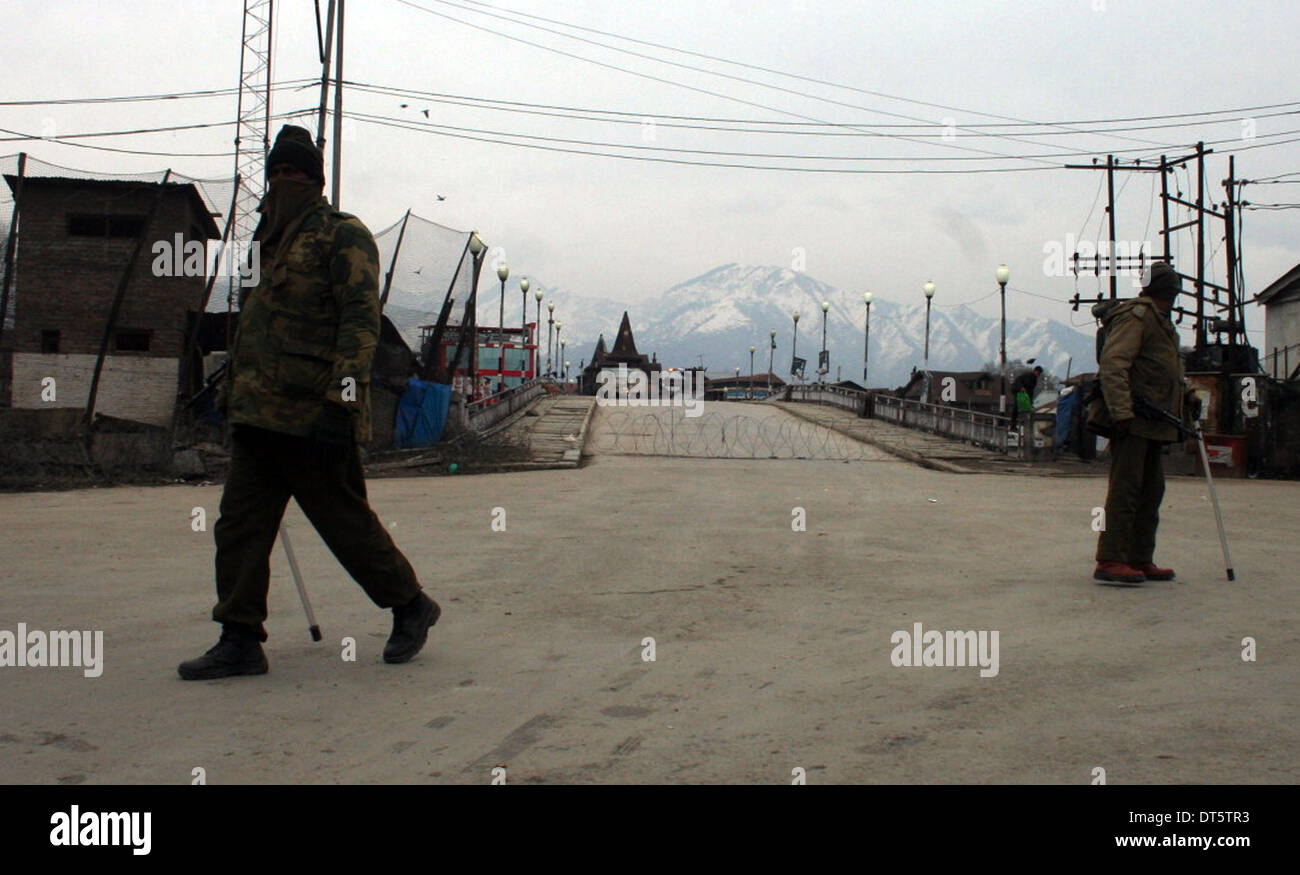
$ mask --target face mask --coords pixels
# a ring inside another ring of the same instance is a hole
[[[263,215],[260,239],[269,240],[279,236],[286,226],[296,218],[321,195],[321,186],[313,181],[306,182],[277,178],[269,183],[266,194],[259,208]]]

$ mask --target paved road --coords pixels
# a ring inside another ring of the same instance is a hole
[[[1298,484],[1262,481],[1221,483],[1240,582],[1223,582],[1211,513],[1200,482],[1186,477],[1169,484],[1160,554],[1186,581],[1120,590],[1090,581],[1091,508],[1103,498],[1101,480],[945,474],[904,463],[598,456],[582,469],[371,481],[373,503],[446,611],[426,650],[408,666],[387,666],[379,656],[390,622],[344,574],[294,509],[295,545],[326,640],[312,644],[281,551],[273,555],[268,676],[201,683],[178,681],[174,664],[211,646],[211,534],[191,531],[191,508],[204,507],[214,522],[219,488],[184,486],[0,495],[0,629],[97,629],[105,632],[104,674],[90,679],[74,668],[0,667],[0,782],[188,782],[198,766],[212,783],[489,782],[493,766],[505,765],[509,782],[785,783],[801,767],[811,782],[1088,782],[1100,766],[1110,783],[1297,782],[1300,768],[1295,572],[1300,556],[1293,525]],[[983,678],[976,667],[894,667],[891,636],[920,622],[925,630],[999,631],[998,675]],[[1257,640],[1258,661],[1242,662],[1242,638]],[[340,659],[342,637],[357,641],[357,661]],[[807,531],[792,531],[793,508],[806,511]],[[497,507],[506,509],[506,532],[491,528]],[[656,640],[655,662],[642,661],[645,638]]]

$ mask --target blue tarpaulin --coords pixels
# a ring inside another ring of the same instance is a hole
[[[394,444],[400,448],[409,448],[431,446],[440,440],[447,421],[451,391],[450,384],[430,383],[410,377],[406,389],[398,403],[394,436]]]
[[[1058,450],[1062,450],[1070,445],[1073,432],[1075,416],[1081,415],[1080,394],[1079,389],[1075,389],[1058,397],[1055,424],[1055,445]]]

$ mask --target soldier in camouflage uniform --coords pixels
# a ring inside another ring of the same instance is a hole
[[[253,290],[241,289],[239,327],[233,344],[226,409],[231,426],[231,464],[215,528],[217,601],[212,617],[223,625],[219,643],[202,656],[179,665],[181,678],[198,679],[264,673],[269,559],[288,500],[292,496],[339,561],[378,606],[393,609],[393,629],[383,654],[386,662],[407,662],[421,649],[441,610],[422,590],[414,572],[368,504],[358,444],[370,438],[369,380],[380,324],[377,247],[368,229],[355,217],[333,210],[323,195],[323,156],[305,129],[285,125],[268,157],[268,188],[255,241],[260,242],[261,280]]]
[[[1103,396],[1090,408],[1088,428],[1110,438],[1111,466],[1103,530],[1098,540],[1094,578],[1105,582],[1135,584],[1150,580],[1172,580],[1175,571],[1153,564],[1160,506],[1165,488],[1162,461],[1163,446],[1179,441],[1179,433],[1172,424],[1143,417],[1134,400],[1140,397],[1180,418],[1195,400],[1185,380],[1177,331],[1169,317],[1173,302],[1182,289],[1179,276],[1169,265],[1156,261],[1140,297],[1116,304],[1102,320],[1107,334],[1099,360],[1098,378]]]

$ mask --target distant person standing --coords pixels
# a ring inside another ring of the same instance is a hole
[[[382,654],[386,662],[408,662],[422,647],[441,610],[422,590],[414,571],[368,504],[358,442],[370,439],[369,376],[380,327],[377,248],[370,232],[357,218],[334,210],[323,196],[323,156],[303,127],[283,126],[267,159],[267,190],[255,239],[261,264],[260,282],[255,289],[241,289],[239,326],[231,351],[226,406],[231,428],[231,461],[215,528],[217,601],[211,617],[223,626],[219,642],[200,657],[180,664],[178,672],[186,681],[265,673],[269,668],[260,643],[265,642],[270,556],[288,500],[292,496],[343,566],[379,607],[393,610],[393,629]]]
[[[1099,359],[1100,402],[1094,402],[1089,412],[1089,429],[1110,438],[1111,465],[1103,528],[1098,541],[1094,578],[1102,582],[1140,583],[1146,580],[1172,580],[1175,571],[1155,565],[1153,559],[1160,506],[1165,488],[1162,460],[1163,447],[1180,439],[1175,425],[1142,416],[1139,398],[1182,419],[1184,405],[1196,404],[1184,377],[1177,331],[1168,315],[1181,288],[1180,276],[1165,262],[1154,263],[1140,297],[1116,304],[1102,319],[1106,337]]]
[[[1043,367],[1035,366],[1032,371],[1027,371],[1019,375],[1014,382],[1012,387],[1013,407],[1011,419],[1011,428],[1016,427],[1020,412],[1031,411],[1039,376],[1043,373]],[[1026,401],[1021,400],[1022,392]]]

